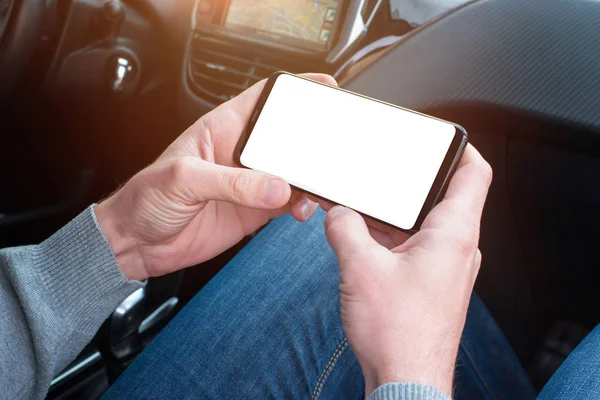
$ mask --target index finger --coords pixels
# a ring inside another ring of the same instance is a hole
[[[426,228],[438,224],[441,219],[452,229],[466,224],[470,227],[479,227],[480,220],[487,195],[492,179],[492,169],[475,148],[469,144],[466,149],[454,175],[450,182],[445,196],[442,202],[436,206],[424,222],[422,228]]]

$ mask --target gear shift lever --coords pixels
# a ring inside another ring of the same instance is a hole
[[[112,91],[117,94],[122,93],[127,82],[131,80],[135,72],[133,64],[130,60],[124,57],[118,57],[112,62],[117,64],[113,66],[114,72],[112,87]]]
[[[129,364],[142,350],[148,343],[167,323],[173,315],[179,300],[177,296],[182,278],[182,271],[162,277],[150,279],[145,287],[137,290],[123,301],[103,325],[97,337],[97,344],[105,362],[109,379],[113,383]]]
[[[103,357],[108,362],[107,371],[109,375],[109,379],[113,381],[121,374],[125,367],[142,349],[142,343],[138,331],[139,327],[146,315],[147,301],[145,288],[140,288],[124,300],[104,324],[102,328],[104,339],[99,343],[100,351]]]

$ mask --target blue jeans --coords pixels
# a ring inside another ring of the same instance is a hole
[[[361,369],[346,340],[340,321],[337,261],[324,236],[323,223],[324,213],[320,210],[310,222],[299,224],[287,216],[272,222],[221,271],[177,316],[135,361],[105,395],[105,399],[188,399],[211,398],[217,399],[260,398],[295,399],[363,399],[364,385]],[[456,399],[534,399],[536,395],[525,373],[507,342],[480,299],[473,295],[458,359],[456,375]],[[572,398],[573,390],[579,390],[580,398],[593,398],[590,391],[600,385],[598,374],[586,381],[585,377],[598,370],[600,341],[591,338],[581,345],[587,350],[577,350],[571,358],[587,360],[576,369],[569,360],[545,389],[541,398]],[[567,393],[561,382],[572,381],[577,388],[571,387]],[[597,355],[592,359],[587,356],[593,352]]]

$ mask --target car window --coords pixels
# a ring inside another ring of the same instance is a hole
[[[390,0],[390,10],[392,18],[398,20],[403,20],[414,26],[418,26],[435,18],[449,10],[457,7],[468,2],[470,0]]]

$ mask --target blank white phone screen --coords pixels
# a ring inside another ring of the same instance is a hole
[[[407,111],[297,77],[283,74],[278,76],[239,159],[243,166],[281,177],[290,184],[403,229],[413,229],[456,132],[456,128],[451,124]]]

